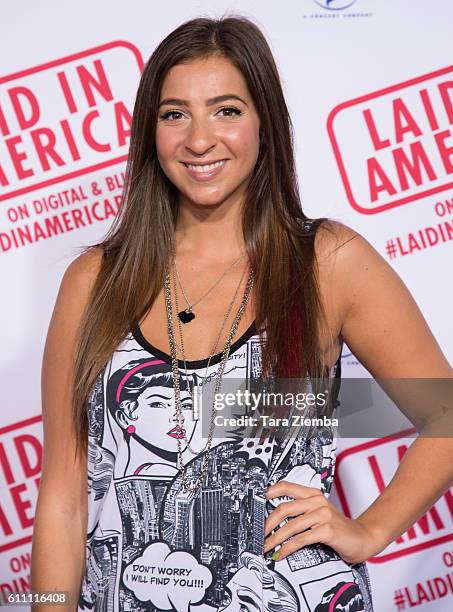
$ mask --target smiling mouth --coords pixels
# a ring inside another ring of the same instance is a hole
[[[194,172],[203,173],[212,172],[212,171],[225,165],[228,160],[224,158],[223,160],[219,160],[215,162],[205,163],[206,164],[196,163],[182,162],[186,167]]]
[[[178,439],[180,439],[184,438],[184,430],[181,426],[176,426],[168,432],[167,433],[168,436]]]

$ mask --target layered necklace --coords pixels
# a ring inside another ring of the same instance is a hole
[[[223,330],[232,310],[234,304],[246,270],[244,269],[232,299],[229,305],[221,326],[215,343],[211,351],[206,367],[204,376],[199,385],[194,385],[192,392],[188,381],[187,366],[185,355],[182,328],[180,319],[178,317],[178,329],[181,346],[180,348],[176,342],[176,346],[182,354],[184,363],[184,367],[187,383],[187,389],[192,398],[192,420],[199,420],[199,407],[201,404],[202,386],[208,382],[207,375],[212,357],[215,352]],[[175,300],[176,311],[178,311],[178,305],[175,275],[173,273],[173,281]],[[188,449],[195,454],[199,454],[200,451],[193,451],[188,442],[187,443]],[[173,267],[176,271],[176,266]]]
[[[178,366],[177,349],[173,319],[173,309],[171,297],[170,274],[167,272],[164,285],[168,335],[172,362],[172,373],[175,401],[175,407],[174,418],[189,449],[189,445],[184,426],[184,417],[182,410],[179,367]],[[183,459],[182,439],[178,436],[177,466],[181,473],[183,487],[186,492],[195,491],[201,488],[208,470],[211,454],[216,410],[212,402],[208,439],[204,448],[200,452],[190,449],[192,453],[197,454],[204,453],[200,472],[195,480],[189,478]],[[216,376],[214,399],[220,391],[224,371],[229,355],[231,344],[250,297],[254,283],[254,271],[250,269],[242,300],[232,324],[223,349],[222,356]],[[243,277],[242,277],[224,320],[219,335],[209,358],[208,367],[227,319],[230,313]],[[198,415],[193,406],[193,418],[197,421]],[[192,396],[193,403],[197,401],[196,397],[198,390]],[[174,276],[175,300],[177,300]],[[180,334],[182,340],[181,327]]]

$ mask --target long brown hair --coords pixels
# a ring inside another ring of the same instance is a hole
[[[293,128],[285,101],[277,68],[265,37],[254,23],[242,16],[229,16],[218,19],[196,18],[180,25],[159,44],[145,66],[138,89],[132,120],[130,147],[121,209],[103,240],[84,249],[102,248],[103,258],[81,323],[75,360],[73,398],[73,415],[78,441],[86,449],[88,427],[86,409],[88,398],[97,377],[118,345],[150,308],[162,288],[173,248],[174,231],[177,214],[178,193],[161,168],[156,154],[155,133],[161,88],[167,72],[172,66],[197,58],[218,55],[228,58],[241,72],[245,79],[260,118],[261,143],[257,162],[250,180],[243,208],[242,227],[250,264],[255,273],[255,321],[258,329],[265,324],[267,340],[262,351],[262,368],[264,377],[273,371],[277,377],[291,378],[323,375],[317,322],[324,316],[319,296],[314,249],[314,237],[319,226],[326,218],[317,218],[307,227],[308,218],[302,211],[298,188],[293,150]]]

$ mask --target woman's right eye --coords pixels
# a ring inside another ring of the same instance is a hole
[[[160,401],[155,401],[153,402],[149,402],[149,404],[148,405],[153,408],[166,408],[166,404],[164,402]]]
[[[230,594],[228,593],[224,593],[223,599],[221,603],[221,608],[220,606],[219,612],[221,612],[231,605],[232,601],[232,598]]]
[[[183,114],[177,111],[167,111],[167,112],[160,115],[160,119],[165,120],[171,120],[170,117],[174,115],[181,115]]]

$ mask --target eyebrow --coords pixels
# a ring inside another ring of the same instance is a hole
[[[144,398],[147,400],[156,397],[166,400],[169,400],[171,396],[167,397],[154,392],[152,392],[147,396]]]
[[[206,100],[206,106],[209,106],[230,100],[237,100],[242,102],[247,106],[246,102],[241,98],[235,94],[224,94]],[[169,105],[190,106],[189,102],[185,100],[177,98],[165,98],[159,103],[159,107],[163,105]]]
[[[248,603],[258,610],[259,610],[258,606],[255,600],[251,597],[244,593],[241,593],[240,589],[239,588],[237,592],[238,598],[239,600],[244,603]],[[244,585],[240,586],[244,592],[246,589],[251,592],[258,596],[252,589],[250,589]]]

